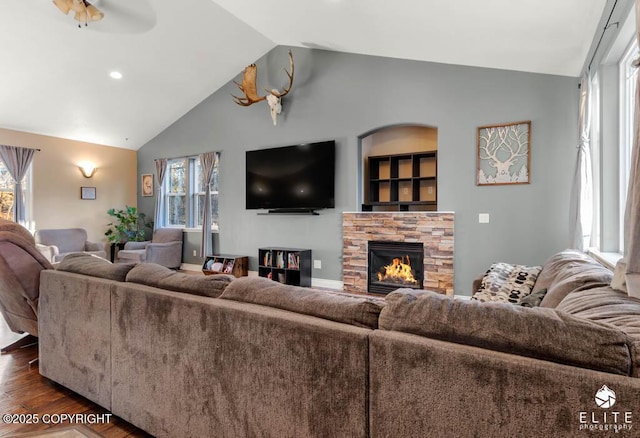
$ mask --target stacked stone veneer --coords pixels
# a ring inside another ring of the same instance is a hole
[[[454,212],[358,212],[356,213],[343,213],[343,276],[344,290],[355,293],[367,293],[368,260],[367,245],[369,240],[405,242],[422,242],[424,246],[424,275],[423,288],[449,295],[454,295],[453,281],[454,277],[453,263],[454,257]]]

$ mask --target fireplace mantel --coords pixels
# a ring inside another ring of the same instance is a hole
[[[371,240],[388,241],[420,242],[424,243],[424,271],[423,288],[449,295],[454,295],[453,279],[454,275],[453,267],[454,243],[454,212],[344,212],[343,217],[343,281],[345,291],[356,293],[367,293],[367,242]]]

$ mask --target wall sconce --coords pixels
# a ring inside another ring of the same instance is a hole
[[[94,164],[89,162],[85,162],[80,164],[79,167],[81,171],[83,176],[86,178],[91,178],[93,175],[96,169]]]

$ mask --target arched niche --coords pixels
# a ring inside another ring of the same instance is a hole
[[[360,211],[437,211],[437,167],[438,133],[437,127],[419,124],[399,124],[374,129],[359,136],[358,201]],[[369,175],[373,165],[377,175]],[[389,157],[388,161],[378,157]]]

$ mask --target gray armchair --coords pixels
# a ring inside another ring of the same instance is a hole
[[[35,236],[35,241],[42,253],[47,246],[49,253],[48,257],[50,262],[59,262],[67,255],[71,253],[86,253],[93,254],[106,259],[105,243],[96,243],[87,241],[87,234],[86,230],[79,228],[73,228],[69,229],[45,229],[36,231]]]
[[[2,352],[7,352],[29,344],[35,342],[38,335],[38,323],[37,319],[38,311],[39,286],[40,272],[45,269],[52,269],[52,266],[37,249],[33,237],[30,232],[23,227],[11,221],[0,219],[0,311],[12,331],[18,333],[28,333],[28,335],[8,346],[2,348]]]
[[[151,241],[139,242],[127,242],[122,250],[117,252],[118,263],[142,263],[140,262],[155,263],[170,268],[176,269],[180,267],[182,259],[183,237],[183,230],[178,228],[161,228],[155,230]]]

